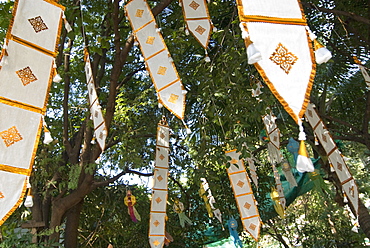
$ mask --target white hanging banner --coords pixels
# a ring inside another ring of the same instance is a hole
[[[149,72],[158,95],[158,101],[163,105],[171,112],[180,119],[183,120],[185,108],[185,96],[186,92],[183,87],[181,80],[161,34],[156,25],[154,17],[146,1],[144,0],[131,0],[125,7],[126,12],[136,38],[140,45],[140,47],[144,57],[147,69]]]
[[[213,205],[216,203],[216,202],[208,183],[206,179],[207,178],[201,178],[201,187],[203,187],[204,191],[207,195],[208,202],[210,206],[214,216],[218,219],[222,226],[224,229],[222,219],[222,214],[220,210]]]
[[[158,124],[157,133],[156,156],[156,163],[154,171],[153,180],[154,184],[152,190],[151,208],[150,212],[149,235],[149,240],[151,248],[160,248],[164,246],[165,240],[165,223],[166,219],[167,193],[168,186],[169,148],[169,140],[170,130],[165,120],[163,120]]]
[[[199,42],[205,49],[207,48],[212,30],[212,25],[211,23],[206,0],[181,0],[183,11],[184,18],[188,29]]]
[[[253,182],[258,189],[258,176],[256,170],[257,170],[254,162],[254,158],[252,156],[251,158],[247,158],[245,159],[247,162],[248,163],[251,176]]]
[[[307,105],[315,74],[315,63],[312,45],[307,28],[306,20],[299,1],[295,0],[238,0],[239,17],[241,22],[241,27],[247,46],[248,56],[259,58],[252,61],[262,77],[270,89],[286,110],[296,122],[303,116]],[[253,42],[253,50],[249,46]]]
[[[85,49],[84,59],[85,61],[85,71],[87,82],[88,92],[90,107],[90,111],[92,118],[94,126],[94,135],[102,151],[106,150],[105,149],[105,143],[107,135],[107,130],[104,118],[102,113],[101,108],[98,97],[96,92],[95,83],[93,77],[92,68],[89,56],[87,49]]]
[[[318,139],[324,148],[324,149],[327,154],[332,167],[337,175],[342,185],[344,191],[348,199],[352,204],[358,216],[358,205],[359,197],[358,188],[352,175],[344,160],[342,155],[335,144],[333,140],[316,111],[313,104],[309,104],[306,111],[305,115],[313,129]]]
[[[230,157],[229,163],[231,164],[227,171],[233,190],[243,225],[244,229],[258,242],[260,232],[261,224],[260,216],[258,210],[256,201],[254,197],[252,189],[250,184],[250,180],[246,171],[243,161],[239,159],[240,154],[235,151],[237,150],[226,151],[226,155]]]
[[[26,179],[31,173],[43,123],[42,116],[46,111],[48,95],[54,73],[53,63],[57,52],[57,45],[62,25],[62,16],[64,7],[51,0],[16,0],[14,4],[13,15],[1,56],[0,79],[0,167],[0,226],[9,217],[22,202],[26,189]]]

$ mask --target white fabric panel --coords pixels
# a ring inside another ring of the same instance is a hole
[[[250,195],[245,195],[238,197],[236,197],[237,204],[238,204],[241,217],[241,219],[246,218],[253,216],[258,215],[258,211],[254,200],[253,194],[248,194]]]
[[[9,42],[7,51],[9,56],[3,56],[4,64],[0,72],[0,96],[13,100],[31,105],[44,110],[46,103],[46,98],[51,79],[50,78],[52,68],[53,58],[40,52],[10,40]],[[27,78],[22,82],[20,75],[16,72],[21,73],[22,70]],[[30,69],[24,69],[28,67]]]
[[[262,119],[265,125],[265,127],[268,135],[269,134],[273,131],[273,130],[277,128],[277,126],[275,122],[276,117],[272,115],[269,114],[264,116],[263,115]]]
[[[141,48],[141,50],[145,58],[147,58],[160,51],[160,50],[167,49],[165,45],[164,41],[161,35],[157,30],[156,23],[153,21],[141,29],[136,32],[136,36]]]
[[[156,147],[156,166],[168,168],[169,164],[169,148],[161,147]]]
[[[167,190],[156,190],[154,187],[153,190],[151,205],[151,211],[161,211],[166,212],[167,196]]]
[[[241,173],[229,175],[231,181],[233,186],[234,192],[236,196],[243,194],[250,193],[251,191],[250,185],[249,184],[249,180],[247,177],[245,172],[243,172]]]
[[[250,233],[253,238],[257,241],[259,237],[260,229],[261,225],[261,221],[259,217],[256,217],[252,218],[246,219],[242,221],[243,223],[244,228]]]
[[[333,166],[341,183],[342,183],[353,176],[351,174],[349,171],[345,162],[338,149],[337,149],[329,156],[329,160],[330,162]]]
[[[149,22],[153,20],[154,18],[150,9],[146,1],[142,0],[136,0],[128,2],[125,7],[126,11],[126,12],[131,22],[134,31],[138,29]]]
[[[62,9],[55,5],[43,0],[19,0],[14,22],[11,34],[53,52],[57,51],[56,50],[56,45],[62,13]],[[47,28],[38,32],[33,28],[29,20],[30,19],[40,17]]]
[[[249,22],[247,25],[250,36],[256,47],[261,53],[263,59],[257,63],[264,71],[266,77],[273,85],[276,91],[274,95],[288,104],[287,111],[297,118],[303,106],[313,67],[311,55],[305,26],[295,25],[289,25]],[[294,64],[289,67],[290,63],[283,62],[279,65],[269,58],[279,58],[279,55],[287,54],[289,58],[296,58]],[[277,49],[280,43],[286,49]],[[291,69],[284,70],[282,67]],[[270,88],[273,86],[268,84]]]
[[[174,114],[179,118],[184,115],[185,94],[183,93],[183,89],[180,81],[179,81],[174,84],[173,84],[157,93],[161,99],[161,103],[167,108],[172,110],[173,114]]]
[[[297,0],[260,0],[256,1],[246,0],[241,0],[243,7],[244,11],[244,15],[252,15],[265,16],[283,18],[295,18],[302,19],[302,13],[299,5]]]
[[[244,164],[243,164],[242,160],[239,160],[239,156],[240,154],[235,151],[229,151],[231,152],[227,152],[226,155],[227,156],[231,157],[231,160],[229,160],[230,164],[230,166],[227,170],[228,174],[241,171],[245,170]]]
[[[251,176],[252,180],[256,187],[258,187],[258,176],[256,172],[257,169],[256,168],[253,158],[246,158],[246,160],[248,163]]]
[[[188,27],[190,31],[195,37],[202,45],[205,49],[208,45],[211,31],[211,24],[209,19],[204,19],[200,20],[188,20],[187,23]]]
[[[163,87],[169,84],[178,79],[177,71],[174,67],[172,60],[170,58],[167,50],[165,50],[146,61],[147,65],[148,65],[147,68],[150,72],[157,91],[158,91]]]
[[[150,237],[149,240],[151,248],[156,248],[163,247],[164,245],[165,237],[161,237],[153,236],[154,237]]]
[[[150,222],[149,236],[152,235],[163,235],[164,237],[165,229],[165,219],[166,213],[151,213]]]
[[[207,4],[205,0],[182,0],[182,4],[185,18],[208,18]]]
[[[0,154],[0,164],[4,165],[8,165],[20,168],[29,169],[33,156],[33,152],[35,152],[35,145],[41,122],[41,114],[14,107],[0,103]],[[15,130],[10,128],[15,127]]]
[[[307,109],[306,110],[305,115],[307,118],[309,122],[312,127],[315,127],[318,122],[321,121],[321,120],[317,114],[316,110],[314,109],[314,105],[311,103],[307,105]]]
[[[17,207],[17,202],[19,206],[19,202],[21,195],[22,197],[22,192],[25,188],[26,175],[23,175],[10,173],[8,172],[0,171],[0,179],[1,177],[0,184],[0,222],[2,222],[4,217],[8,214],[9,211],[14,210],[13,207]]]
[[[158,124],[157,133],[157,146],[168,147],[169,147],[169,128],[165,126],[159,125]]]
[[[358,215],[358,203],[359,199],[358,188],[354,180],[350,180],[350,181],[342,185],[343,189],[343,190],[345,193],[350,202],[352,203],[355,210]]]
[[[320,143],[324,148],[326,152],[327,153],[331,152],[336,146],[335,142],[334,142],[329,133],[325,128],[322,122],[320,122],[320,123],[315,130],[316,136],[320,142]]]
[[[167,169],[155,168],[154,172],[153,181],[153,188],[158,189],[167,189],[168,177],[168,171]]]

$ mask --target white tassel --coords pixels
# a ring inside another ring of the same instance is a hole
[[[256,63],[261,60],[262,60],[262,56],[260,52],[255,46],[252,42],[247,48],[248,64],[252,64]]]
[[[44,138],[43,143],[46,144],[50,144],[53,140],[53,139],[49,130],[45,127],[44,128]]]
[[[68,33],[72,31],[72,27],[71,26],[67,20],[65,15],[63,11],[62,19],[64,20],[64,24],[65,28]]]
[[[185,95],[189,92],[186,90],[182,90],[182,94]]]
[[[306,140],[306,133],[305,135],[303,125],[301,120],[299,118],[298,122],[299,128],[299,135],[298,140]]]
[[[190,128],[185,124],[184,120],[182,120],[183,123],[186,129],[186,133],[189,134],[193,133],[192,132]]]
[[[319,64],[325,63],[329,61],[332,57],[332,55],[330,51],[316,40],[314,40],[315,54],[316,63]]]
[[[213,26],[213,32],[217,32],[218,31],[217,27]]]
[[[163,104],[159,102],[158,103],[158,108],[163,108]]]
[[[186,27],[185,29],[185,33],[188,37],[189,33],[189,31]]]
[[[53,82],[57,83],[61,82],[62,79],[60,75],[58,73],[54,76],[53,81]]]
[[[33,196],[31,195],[27,195],[24,203],[24,206],[29,208],[33,207]]]
[[[308,31],[310,39],[312,40],[310,41],[314,41],[317,37],[310,29],[307,25],[306,27],[307,32]]]

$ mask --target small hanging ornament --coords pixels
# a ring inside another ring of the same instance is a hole
[[[209,63],[210,61],[211,63],[211,60],[209,56],[208,57],[208,53],[206,49],[205,51],[205,62]]]
[[[205,190],[202,183],[200,184],[199,195],[203,198],[208,214],[211,219],[213,216],[212,208],[210,204]]]
[[[54,72],[53,82],[57,83],[61,82],[62,79],[61,76],[58,74],[57,69],[56,63],[54,58],[53,67],[53,74]]]
[[[184,211],[184,207],[183,203],[176,199],[174,202],[173,207],[174,210],[178,215],[181,227],[185,228],[185,223],[189,225],[192,225],[192,221],[187,217]]]
[[[27,194],[26,198],[24,202],[24,206],[29,208],[33,207],[33,198],[31,190],[31,185],[29,181],[29,177],[28,176],[26,180]]]
[[[167,246],[169,246],[171,242],[175,241],[174,240],[172,236],[166,231],[165,232],[165,237],[164,244]]]
[[[285,177],[289,183],[290,185],[290,187],[296,187],[298,186],[296,181],[292,173],[290,164],[289,163],[287,160],[283,160],[282,165],[282,170]]]
[[[284,208],[281,203],[280,200],[279,194],[276,188],[272,188],[272,190],[270,194],[270,196],[274,204],[275,211],[279,214],[280,217],[284,219],[285,217],[285,213]]]
[[[328,49],[315,39],[314,41],[315,59],[317,64],[320,64],[328,62],[332,57],[332,55],[330,51]]]
[[[300,132],[299,133],[300,146],[299,147],[297,161],[296,167],[298,171],[302,173],[307,172],[312,172],[314,171],[314,167],[312,162],[308,155],[307,150],[305,144],[306,136],[304,132],[302,121],[299,119],[298,123]]]
[[[53,139],[49,130],[47,127],[47,125],[44,118],[43,117],[43,122],[44,134],[44,138],[43,143],[46,144],[50,144],[53,140]]]
[[[132,220],[132,221],[136,223],[136,222],[141,221],[141,218],[134,205],[136,204],[136,197],[132,195],[131,191],[129,190],[127,190],[126,197],[124,198],[124,202],[127,207],[128,205],[128,212]]]
[[[72,28],[68,21],[67,20],[64,12],[63,10],[62,19],[63,19],[65,28],[68,33],[72,31]]]
[[[242,248],[243,246],[242,242],[239,237],[237,230],[238,225],[236,220],[232,217],[228,220],[228,227],[230,235],[231,236],[236,247],[238,247]]]
[[[263,59],[262,58],[261,52],[259,51],[251,40],[248,32],[245,23],[240,23],[240,27],[242,32],[242,37],[244,40],[245,45],[247,49],[248,64],[253,64],[258,62]]]

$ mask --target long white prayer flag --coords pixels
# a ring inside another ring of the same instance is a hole
[[[49,89],[54,75],[53,63],[57,52],[57,43],[61,30],[64,7],[51,0],[15,0],[12,19],[1,56],[0,79],[0,199],[0,226],[7,219],[22,202],[26,189],[26,179],[31,173],[43,124],[42,117],[46,110]]]
[[[156,25],[154,17],[146,1],[144,0],[131,0],[125,7],[126,12],[136,38],[140,45],[145,61],[147,69],[149,72],[158,95],[158,101],[163,105],[171,112],[180,119],[183,120],[185,108],[185,98],[186,92],[183,87],[182,83],[162,36]]]

